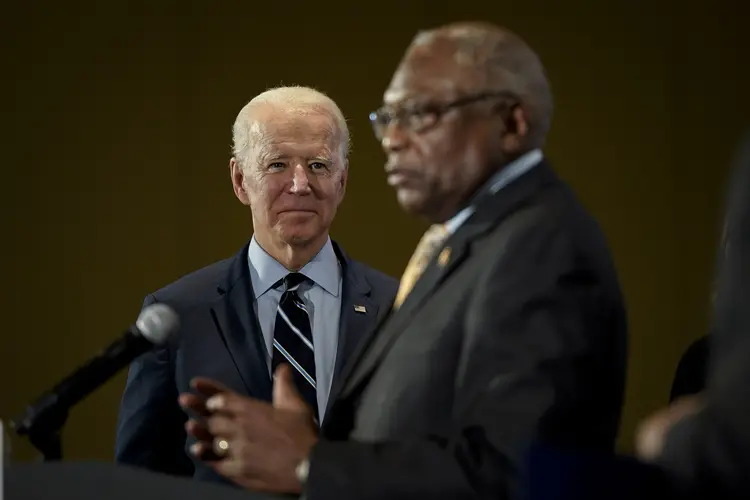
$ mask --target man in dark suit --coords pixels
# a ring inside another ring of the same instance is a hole
[[[195,383],[198,394],[181,394],[181,404],[207,417],[190,421],[188,430],[199,439],[196,454],[219,451],[219,459],[207,458],[212,467],[248,489],[305,494],[308,499],[423,499],[506,498],[516,488],[520,457],[532,441],[612,453],[620,419],[626,359],[626,316],[616,274],[602,231],[543,156],[541,150],[551,122],[552,97],[542,65],[532,50],[512,32],[482,23],[459,23],[419,34],[412,43],[384,95],[385,105],[370,116],[388,159],[385,169],[404,211],[426,218],[432,225],[419,244],[403,276],[393,310],[350,360],[320,434],[310,423],[310,414],[290,383],[288,367],[281,367],[276,375],[272,405],[252,400],[203,378]]]
[[[310,88],[284,86],[256,96],[238,115],[234,128],[234,155],[229,164],[235,195],[252,210],[254,238],[234,256],[186,276],[147,297],[145,303],[161,302],[171,305],[180,315],[182,327],[171,343],[137,360],[131,367],[120,410],[116,444],[116,461],[157,471],[206,479],[218,479],[214,471],[190,459],[185,424],[188,415],[178,406],[178,394],[189,390],[190,380],[197,376],[212,377],[238,393],[262,400],[271,400],[271,371],[284,362],[295,367],[294,381],[319,420],[325,421],[330,389],[359,341],[391,307],[399,282],[350,258],[328,237],[329,228],[344,194],[348,170],[349,135],[344,117],[332,99]]]
[[[636,443],[639,457],[662,467],[674,481],[679,497],[703,499],[750,498],[750,395],[750,309],[747,304],[750,293],[750,134],[748,132],[736,157],[729,185],[724,230],[718,258],[716,287],[714,301],[714,321],[710,338],[709,371],[706,389],[700,394],[683,397],[647,419],[639,430]]]

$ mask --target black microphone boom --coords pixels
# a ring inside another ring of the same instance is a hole
[[[157,303],[144,308],[135,324],[118,339],[43,395],[27,408],[23,416],[13,421],[12,426],[17,434],[28,436],[31,441],[43,454],[46,460],[60,460],[62,455],[59,434],[72,407],[110,379],[139,356],[167,340],[179,327],[179,319],[176,313],[166,305]]]

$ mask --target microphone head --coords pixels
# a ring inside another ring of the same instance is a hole
[[[179,317],[175,311],[167,305],[159,303],[155,303],[144,308],[141,312],[136,322],[136,327],[142,336],[155,345],[161,344],[167,340],[179,327]]]

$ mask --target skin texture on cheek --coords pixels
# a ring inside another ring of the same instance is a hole
[[[342,179],[343,172],[339,171],[328,173],[310,171],[306,173],[301,170],[306,162],[299,158],[295,163],[295,167],[285,171],[267,172],[257,170],[246,175],[244,182],[249,199],[256,231],[265,233],[274,240],[287,244],[304,246],[317,241],[326,233],[335,214],[343,192]],[[287,211],[293,207],[297,209],[314,209],[314,213],[299,213]]]
[[[256,233],[261,232],[266,232],[266,228],[273,228],[276,224],[271,208],[272,205],[269,198],[268,176],[256,169],[251,169],[247,168],[243,170],[244,176],[243,181],[243,185],[248,196],[254,228]]]
[[[419,189],[399,191],[398,196],[399,202],[408,211],[425,217],[433,222],[440,222],[455,215],[463,201],[468,182],[472,176],[471,168],[479,164],[477,161],[481,155],[460,130],[453,130],[453,124],[447,122],[444,129],[438,129],[415,139],[413,146],[423,173]]]
[[[477,116],[467,113],[464,120],[448,123],[445,132],[450,139],[442,141],[440,158],[442,158],[441,191],[437,194],[443,207],[442,218],[453,216],[469,203],[482,187],[497,170],[499,165],[507,164],[507,157],[500,147],[497,138],[504,134],[505,128],[489,116],[481,115]]]

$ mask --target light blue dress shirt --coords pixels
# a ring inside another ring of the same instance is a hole
[[[322,422],[329,396],[334,370],[338,344],[342,291],[342,269],[329,239],[318,254],[299,271],[310,280],[300,285],[298,292],[305,304],[311,321],[315,360],[317,393],[319,414]],[[278,305],[283,291],[283,278],[290,272],[263,249],[253,237],[248,249],[248,262],[255,300],[253,305],[265,340],[269,373],[271,369],[274,329]]]

